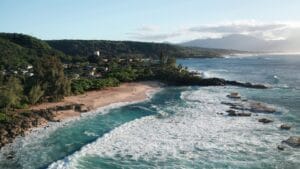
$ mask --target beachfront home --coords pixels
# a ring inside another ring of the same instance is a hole
[[[94,51],[94,55],[96,56],[100,56],[100,51],[98,50],[96,51]]]

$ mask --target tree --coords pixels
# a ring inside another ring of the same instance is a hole
[[[49,97],[50,101],[58,101],[62,99],[66,95],[70,94],[71,89],[70,85],[70,81],[64,76],[64,70],[62,64],[58,58],[53,56],[45,56],[38,60],[34,65],[34,78],[36,82],[36,84],[41,84],[42,90],[45,92],[44,95]]]
[[[9,109],[18,107],[20,105],[23,94],[23,87],[20,81],[20,80],[15,77],[9,77],[4,85],[5,86],[0,87],[0,108],[4,109],[7,112]]]
[[[161,65],[165,65],[167,63],[168,57],[165,55],[164,54],[162,50],[161,51],[159,56],[160,62]]]
[[[172,67],[176,67],[176,58],[172,57],[167,59],[167,64],[166,62],[167,65]]]
[[[41,98],[44,94],[44,92],[41,87],[40,85],[36,85],[32,87],[28,95],[28,99],[29,103],[34,104],[36,104]]]

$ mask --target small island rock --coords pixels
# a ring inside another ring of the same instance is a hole
[[[274,121],[269,119],[263,118],[261,119],[258,120],[258,121],[265,124],[273,122]]]
[[[281,151],[285,149],[286,148],[282,145],[278,145],[277,148],[278,150],[282,150]]]
[[[282,143],[284,143],[290,146],[295,148],[299,148],[300,146],[300,137],[298,136],[292,136],[290,137],[286,140],[282,141]]]
[[[280,129],[285,130],[290,130],[291,128],[291,126],[284,124],[283,123],[280,127]]]

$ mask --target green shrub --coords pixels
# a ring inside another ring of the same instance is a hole
[[[5,122],[9,121],[9,117],[5,114],[0,112],[0,122]]]
[[[118,79],[114,78],[107,78],[103,79],[83,79],[73,80],[71,84],[72,93],[77,94],[81,94],[85,92],[86,91],[93,90],[97,90],[102,89],[106,87],[115,87],[119,85],[120,83]]]

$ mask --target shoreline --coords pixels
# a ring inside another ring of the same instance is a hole
[[[96,91],[90,91],[85,93],[81,95],[71,96],[67,97],[62,101],[54,103],[44,103],[30,107],[30,110],[37,111],[49,109],[53,108],[57,106],[64,106],[72,104],[79,104],[89,108],[87,111],[80,112],[72,109],[56,111],[52,113],[54,121],[50,121],[43,118],[40,119],[41,123],[36,126],[33,126],[25,130],[24,133],[12,138],[10,142],[0,148],[0,152],[6,152],[15,147],[28,137],[33,137],[33,135],[41,135],[46,129],[54,130],[58,127],[65,126],[69,122],[74,120],[78,120],[85,116],[96,114],[98,112],[108,110],[115,107],[142,102],[150,98],[155,93],[164,85],[162,83],[155,81],[146,81],[142,82],[123,83],[117,87],[110,87],[102,90]]]
[[[90,91],[80,95],[65,97],[63,101],[58,102],[54,103],[44,103],[30,107],[31,110],[36,110],[47,109],[59,106],[64,106],[72,104],[78,104],[84,106],[86,110],[82,112],[80,112],[73,110],[59,110],[53,113],[55,121],[64,121],[75,117],[79,117],[83,114],[97,111],[97,110],[112,104],[121,103],[139,102],[145,100],[149,97],[148,93],[154,92],[159,89],[162,85],[162,83],[153,81],[148,81],[144,82],[140,82],[124,83],[117,87],[112,87],[97,91]]]

